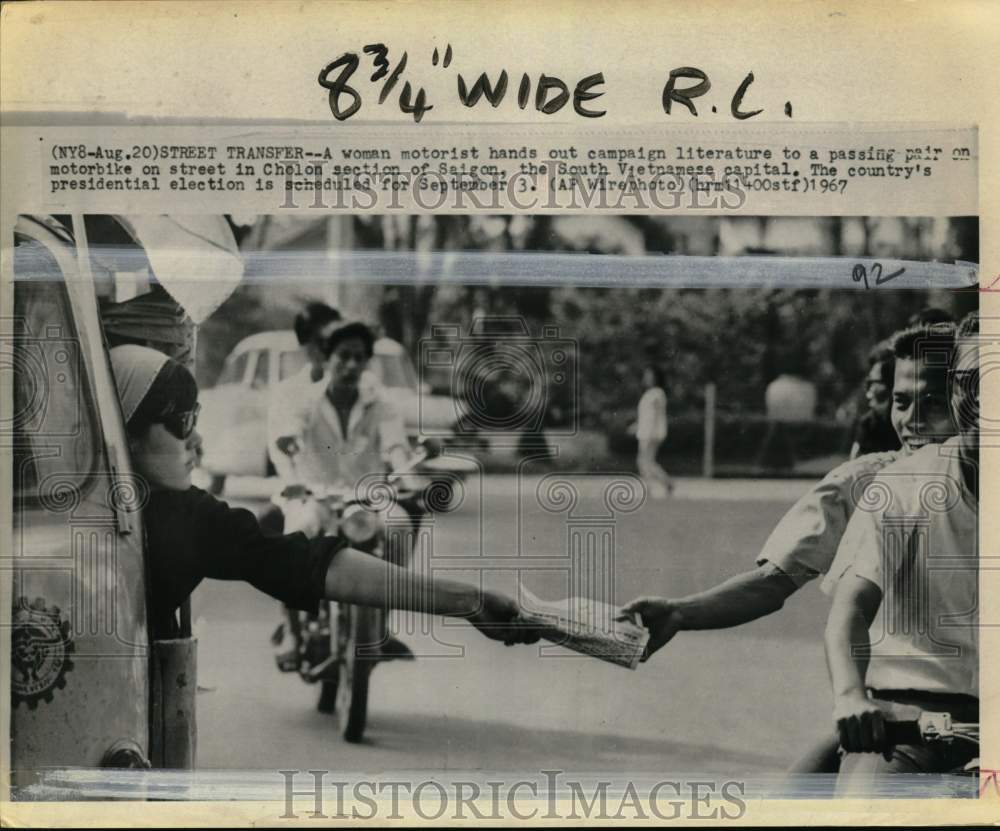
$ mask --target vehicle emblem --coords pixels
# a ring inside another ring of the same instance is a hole
[[[74,668],[70,655],[75,648],[70,632],[70,623],[61,619],[61,611],[57,606],[47,607],[44,598],[37,598],[31,603],[24,597],[20,597],[14,605],[12,619],[12,674],[11,678],[12,696],[15,706],[25,701],[31,709],[36,709],[39,700],[52,701],[53,689],[65,687],[65,673]]]

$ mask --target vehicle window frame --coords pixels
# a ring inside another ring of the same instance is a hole
[[[303,369],[307,362],[300,347],[295,349],[287,349],[277,350],[278,359],[272,367],[272,371],[276,373],[276,377],[273,379],[275,384],[292,377]],[[282,370],[286,363],[284,359],[288,356],[295,356],[291,359],[297,364],[291,371],[286,374],[282,374]]]
[[[247,385],[250,389],[257,390],[267,390],[269,386],[270,363],[269,358],[269,349],[263,349],[253,350],[253,371],[247,373]],[[262,386],[258,384],[258,372],[262,362],[264,363],[265,375]]]
[[[79,474],[73,473],[73,484],[78,489],[80,502],[87,499],[100,478],[111,470],[106,438],[98,412],[93,368],[88,362],[80,330],[76,323],[72,299],[66,285],[67,277],[57,257],[45,242],[30,235],[15,232],[15,249],[22,244],[37,244],[53,261],[60,275],[49,280],[27,278],[15,279],[13,288],[16,293],[18,283],[25,285],[32,283],[49,285],[58,296],[61,315],[59,322],[67,330],[64,339],[75,342],[79,353],[79,371],[76,381],[83,417],[81,421],[81,432],[78,436],[50,435],[46,440],[44,432],[36,434],[51,448],[65,442],[86,440],[87,454]],[[41,486],[47,476],[37,480],[30,492],[18,488],[16,480],[11,482],[13,507],[16,517],[18,510],[47,511],[46,502]],[[10,429],[11,453],[18,447],[25,447],[33,454],[45,458],[44,448],[38,447],[31,434],[26,434],[19,442],[17,428],[13,424]],[[25,333],[19,337],[34,337]]]
[[[220,374],[220,380],[217,386],[238,385],[243,385],[247,377],[247,370],[250,364],[250,359],[252,350],[243,350],[238,353],[231,354],[227,359]],[[227,370],[230,364],[234,365],[238,364],[241,360],[245,362],[242,371],[239,376],[234,376],[233,378],[225,380]]]

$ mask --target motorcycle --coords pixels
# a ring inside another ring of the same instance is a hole
[[[275,657],[282,672],[297,672],[305,683],[321,685],[317,709],[337,716],[339,730],[347,742],[360,742],[366,728],[370,679],[376,664],[390,660],[413,659],[412,654],[389,634],[387,610],[323,600],[316,615],[286,608],[287,628],[294,644],[292,650]],[[302,530],[311,535],[342,535],[353,547],[402,567],[408,566],[411,547],[405,540],[419,531],[420,517],[428,510],[424,497],[432,482],[416,471],[420,464],[438,454],[438,447],[426,442],[419,445],[408,463],[366,489],[295,483],[287,486],[270,501],[284,516],[284,530]],[[386,516],[394,507],[406,512],[409,522],[402,535],[387,535]],[[286,624],[281,624],[271,638],[276,646],[284,641]]]

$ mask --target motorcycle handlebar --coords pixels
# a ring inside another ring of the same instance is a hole
[[[915,718],[910,715],[903,717],[891,712],[885,713],[885,727],[887,742],[892,746],[902,744],[925,744],[939,741],[951,742],[957,739],[979,745],[979,723],[953,721],[950,713],[919,711]]]
[[[890,746],[901,745],[913,745],[922,744],[924,740],[918,721],[886,721],[885,726],[886,740]]]

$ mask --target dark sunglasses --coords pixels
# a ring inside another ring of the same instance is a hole
[[[194,431],[201,405],[197,402],[192,410],[168,414],[160,417],[157,421],[162,424],[169,433],[180,440],[187,440]]]

